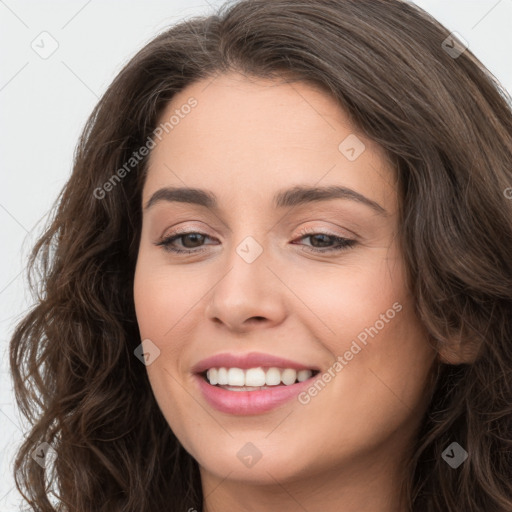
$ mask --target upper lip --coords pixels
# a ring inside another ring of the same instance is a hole
[[[250,352],[252,353],[223,353],[217,354],[202,360],[193,366],[192,373],[201,373],[211,368],[221,368],[219,367],[247,369],[258,367],[268,367],[289,368],[299,370],[307,369],[312,370],[318,370],[317,367],[300,363],[292,360],[264,353]]]

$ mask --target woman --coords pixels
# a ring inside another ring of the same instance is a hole
[[[73,174],[64,189],[51,224],[34,249],[31,265],[40,262],[42,293],[35,307],[18,326],[11,342],[11,365],[19,407],[34,424],[15,461],[18,487],[35,511],[265,510],[506,512],[512,510],[512,261],[512,171],[512,121],[510,97],[469,50],[434,19],[408,2],[364,0],[243,0],[223,7],[216,15],[180,23],[153,40],[126,65],[95,108],[80,140]]]

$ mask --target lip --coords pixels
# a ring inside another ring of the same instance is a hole
[[[258,391],[231,391],[209,384],[203,375],[205,371],[211,368],[218,368],[223,367],[230,368],[234,367],[244,369],[259,367],[267,367],[290,368],[297,370],[309,369],[317,372],[321,370],[316,366],[306,365],[292,360],[268,354],[252,352],[243,354],[223,353],[212,356],[198,362],[192,369],[197,384],[201,393],[208,404],[221,412],[236,415],[251,415],[260,414],[276,408],[294,398],[303,390],[312,384],[319,373],[315,374],[307,380],[290,385],[281,385]]]
[[[205,400],[213,407],[221,412],[236,415],[254,415],[263,413],[276,408],[294,398],[303,390],[312,384],[317,375],[312,376],[310,379],[290,385],[281,385],[268,389],[256,391],[230,391],[210,384],[199,374],[195,374],[194,377]]]
[[[268,367],[289,368],[297,370],[309,369],[319,371],[320,369],[316,366],[307,365],[288,359],[263,353],[253,352],[240,354],[230,353],[223,353],[217,354],[202,360],[192,367],[192,373],[199,374],[211,368],[218,368],[223,367],[230,368],[234,367],[242,369],[246,369],[260,367]]]

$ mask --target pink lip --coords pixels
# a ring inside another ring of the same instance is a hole
[[[237,415],[247,415],[264,413],[281,405],[297,396],[302,390],[311,385],[316,376],[301,382],[290,385],[280,385],[268,389],[256,391],[231,391],[209,384],[205,379],[202,373],[211,368],[218,368],[223,367],[230,368],[234,367],[244,369],[259,367],[267,367],[290,368],[297,370],[307,369],[314,370],[320,370],[315,366],[311,366],[268,354],[254,352],[242,354],[221,353],[202,360],[191,369],[204,399],[214,408],[225,413]]]
[[[195,377],[199,387],[206,401],[213,407],[222,412],[235,415],[251,415],[263,413],[279,406],[297,396],[302,390],[311,385],[316,376],[304,381],[287,386],[281,385],[274,388],[257,391],[230,391],[210,384],[200,375],[196,374]]]
[[[190,370],[194,373],[202,373],[210,368],[233,367],[244,369],[259,367],[267,367],[290,368],[297,370],[307,369],[316,370],[320,369],[315,366],[311,366],[303,364],[287,359],[263,353],[252,352],[252,353],[237,354],[223,353],[215,355],[200,361]]]

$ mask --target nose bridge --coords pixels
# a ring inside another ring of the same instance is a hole
[[[230,270],[223,280],[219,283],[220,287],[217,288],[218,295],[225,294],[224,300],[231,302],[235,305],[250,301],[258,301],[258,297],[264,293],[266,288],[270,285],[269,279],[270,273],[267,267],[270,259],[269,249],[260,236],[258,238],[262,241],[258,241],[255,236],[249,235],[243,237],[241,241],[232,245],[229,253],[226,258],[226,268]]]
[[[271,259],[270,249],[263,239],[264,235],[260,234],[255,236],[249,235],[243,237],[241,241],[232,245],[225,261],[226,272],[223,272],[223,276],[213,288],[208,305],[208,316],[221,322],[234,329],[243,329],[257,317],[260,321],[264,319],[272,323],[278,321],[283,313],[282,297],[278,291],[279,283],[267,266],[271,266]]]

